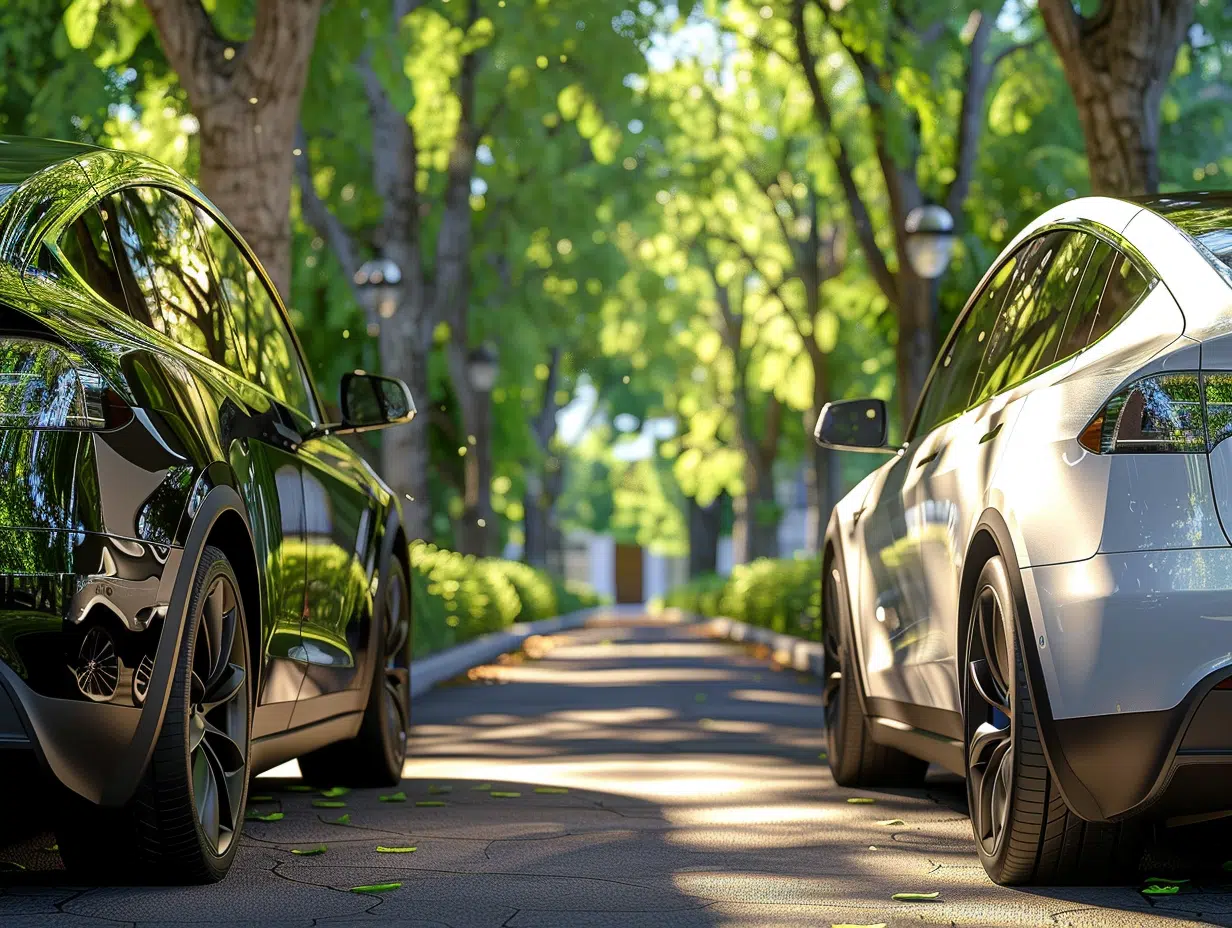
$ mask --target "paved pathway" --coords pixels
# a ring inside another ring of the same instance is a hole
[[[1223,838],[1186,841],[1166,865],[1194,876],[1199,865],[1213,862],[1217,871],[1178,896],[1148,900],[1131,888],[1011,891],[989,883],[974,854],[960,780],[934,774],[924,790],[859,793],[835,787],[818,755],[822,745],[817,681],[775,667],[763,653],[702,637],[689,626],[623,625],[596,626],[550,639],[535,656],[484,669],[480,681],[437,689],[416,706],[413,752],[405,771],[405,803],[382,803],[376,790],[351,792],[344,810],[314,809],[314,794],[293,791],[294,779],[261,778],[252,792],[275,797],[258,808],[284,811],[283,821],[248,824],[233,873],[219,886],[191,888],[84,888],[68,885],[45,835],[0,848],[0,858],[20,858],[32,869],[0,876],[0,927],[242,924],[294,928],[371,925],[466,928],[694,928],[856,925],[1093,926],[1232,925],[1232,887],[1217,882]],[[898,891],[941,892],[938,903],[896,903],[889,897]],[[401,881],[401,889],[374,896],[351,893],[351,886]],[[319,856],[295,856],[290,850],[323,844],[329,849]],[[377,846],[417,847],[414,853],[379,854]],[[328,823],[346,811],[349,825]]]

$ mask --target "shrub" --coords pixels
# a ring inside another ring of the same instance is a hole
[[[515,623],[551,617],[598,604],[598,597],[591,591],[574,587],[528,565],[494,558],[478,558],[424,544],[413,544],[410,553],[412,571],[410,580],[413,614],[413,655],[420,657],[488,633],[504,629]]]
[[[821,625],[820,563],[815,559],[793,560],[760,559],[748,564],[736,566],[728,578],[711,575],[701,576],[668,593],[663,601],[663,605],[705,616],[724,616],[776,631],[819,640]]]

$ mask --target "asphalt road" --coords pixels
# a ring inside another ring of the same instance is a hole
[[[836,788],[819,756],[823,743],[817,680],[775,666],[765,653],[701,637],[692,627],[631,624],[596,626],[530,644],[531,653],[481,670],[476,681],[441,687],[416,704],[413,758],[405,767],[404,802],[381,802],[378,791],[351,791],[340,809],[313,808],[320,794],[297,791],[295,778],[263,776],[253,787],[258,809],[285,813],[281,821],[248,823],[234,869],[226,881],[211,887],[82,887],[68,882],[46,835],[28,831],[0,840],[0,859],[24,863],[25,871],[0,874],[0,924],[3,928],[186,925],[334,926],[395,925],[405,928],[692,928],[856,925],[1089,926],[1232,925],[1232,884],[1221,884],[1223,857],[1232,857],[1232,833],[1206,830],[1173,837],[1154,859],[1163,876],[1192,878],[1179,895],[1148,899],[1132,887],[1013,890],[991,885],[975,857],[960,780],[934,773],[923,791],[854,791]],[[894,902],[890,896],[900,891],[941,893],[935,902]],[[353,893],[355,886],[399,882],[402,887],[373,895]],[[381,853],[377,846],[417,848],[413,853]],[[291,853],[324,844],[317,857]]]

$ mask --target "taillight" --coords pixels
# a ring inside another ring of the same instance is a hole
[[[0,429],[78,429],[99,430],[119,427],[132,419],[132,411],[106,382],[78,356],[69,350],[51,342],[25,337],[0,337]]]
[[[1232,432],[1232,373],[1171,372],[1146,377],[1127,386],[1113,396],[1081,432],[1077,440],[1085,448],[1096,453],[1207,452]]]

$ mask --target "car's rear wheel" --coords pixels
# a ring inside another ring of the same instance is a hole
[[[847,615],[841,575],[833,563],[828,563],[823,581],[823,697],[829,764],[835,782],[840,786],[861,787],[915,786],[923,782],[928,763],[891,747],[878,744],[872,739],[868,720],[864,714],[857,689],[859,685],[857,670],[841,631]]]
[[[407,739],[410,720],[409,671],[410,647],[410,597],[405,575],[398,559],[393,557],[382,587],[381,626],[376,636],[378,650],[372,663],[373,677],[360,730],[354,738],[333,744],[299,758],[301,773],[307,782],[320,786],[387,787],[399,783],[407,750]]]
[[[222,550],[211,546],[204,551],[196,572],[184,630],[162,728],[150,763],[132,799],[122,810],[103,809],[72,797],[64,804],[56,830],[61,855],[67,868],[88,876],[141,882],[210,883],[225,877],[235,855],[244,815],[249,775],[252,697],[246,618],[235,573]]]
[[[978,580],[969,623],[964,676],[964,718],[968,802],[978,853],[989,876],[999,884],[1109,883],[1123,880],[1133,875],[1141,855],[1141,832],[1136,823],[1098,824],[1085,822],[1067,808],[1048,769],[1039,738],[1018,637],[1019,621],[1004,562],[998,555],[985,564]]]

